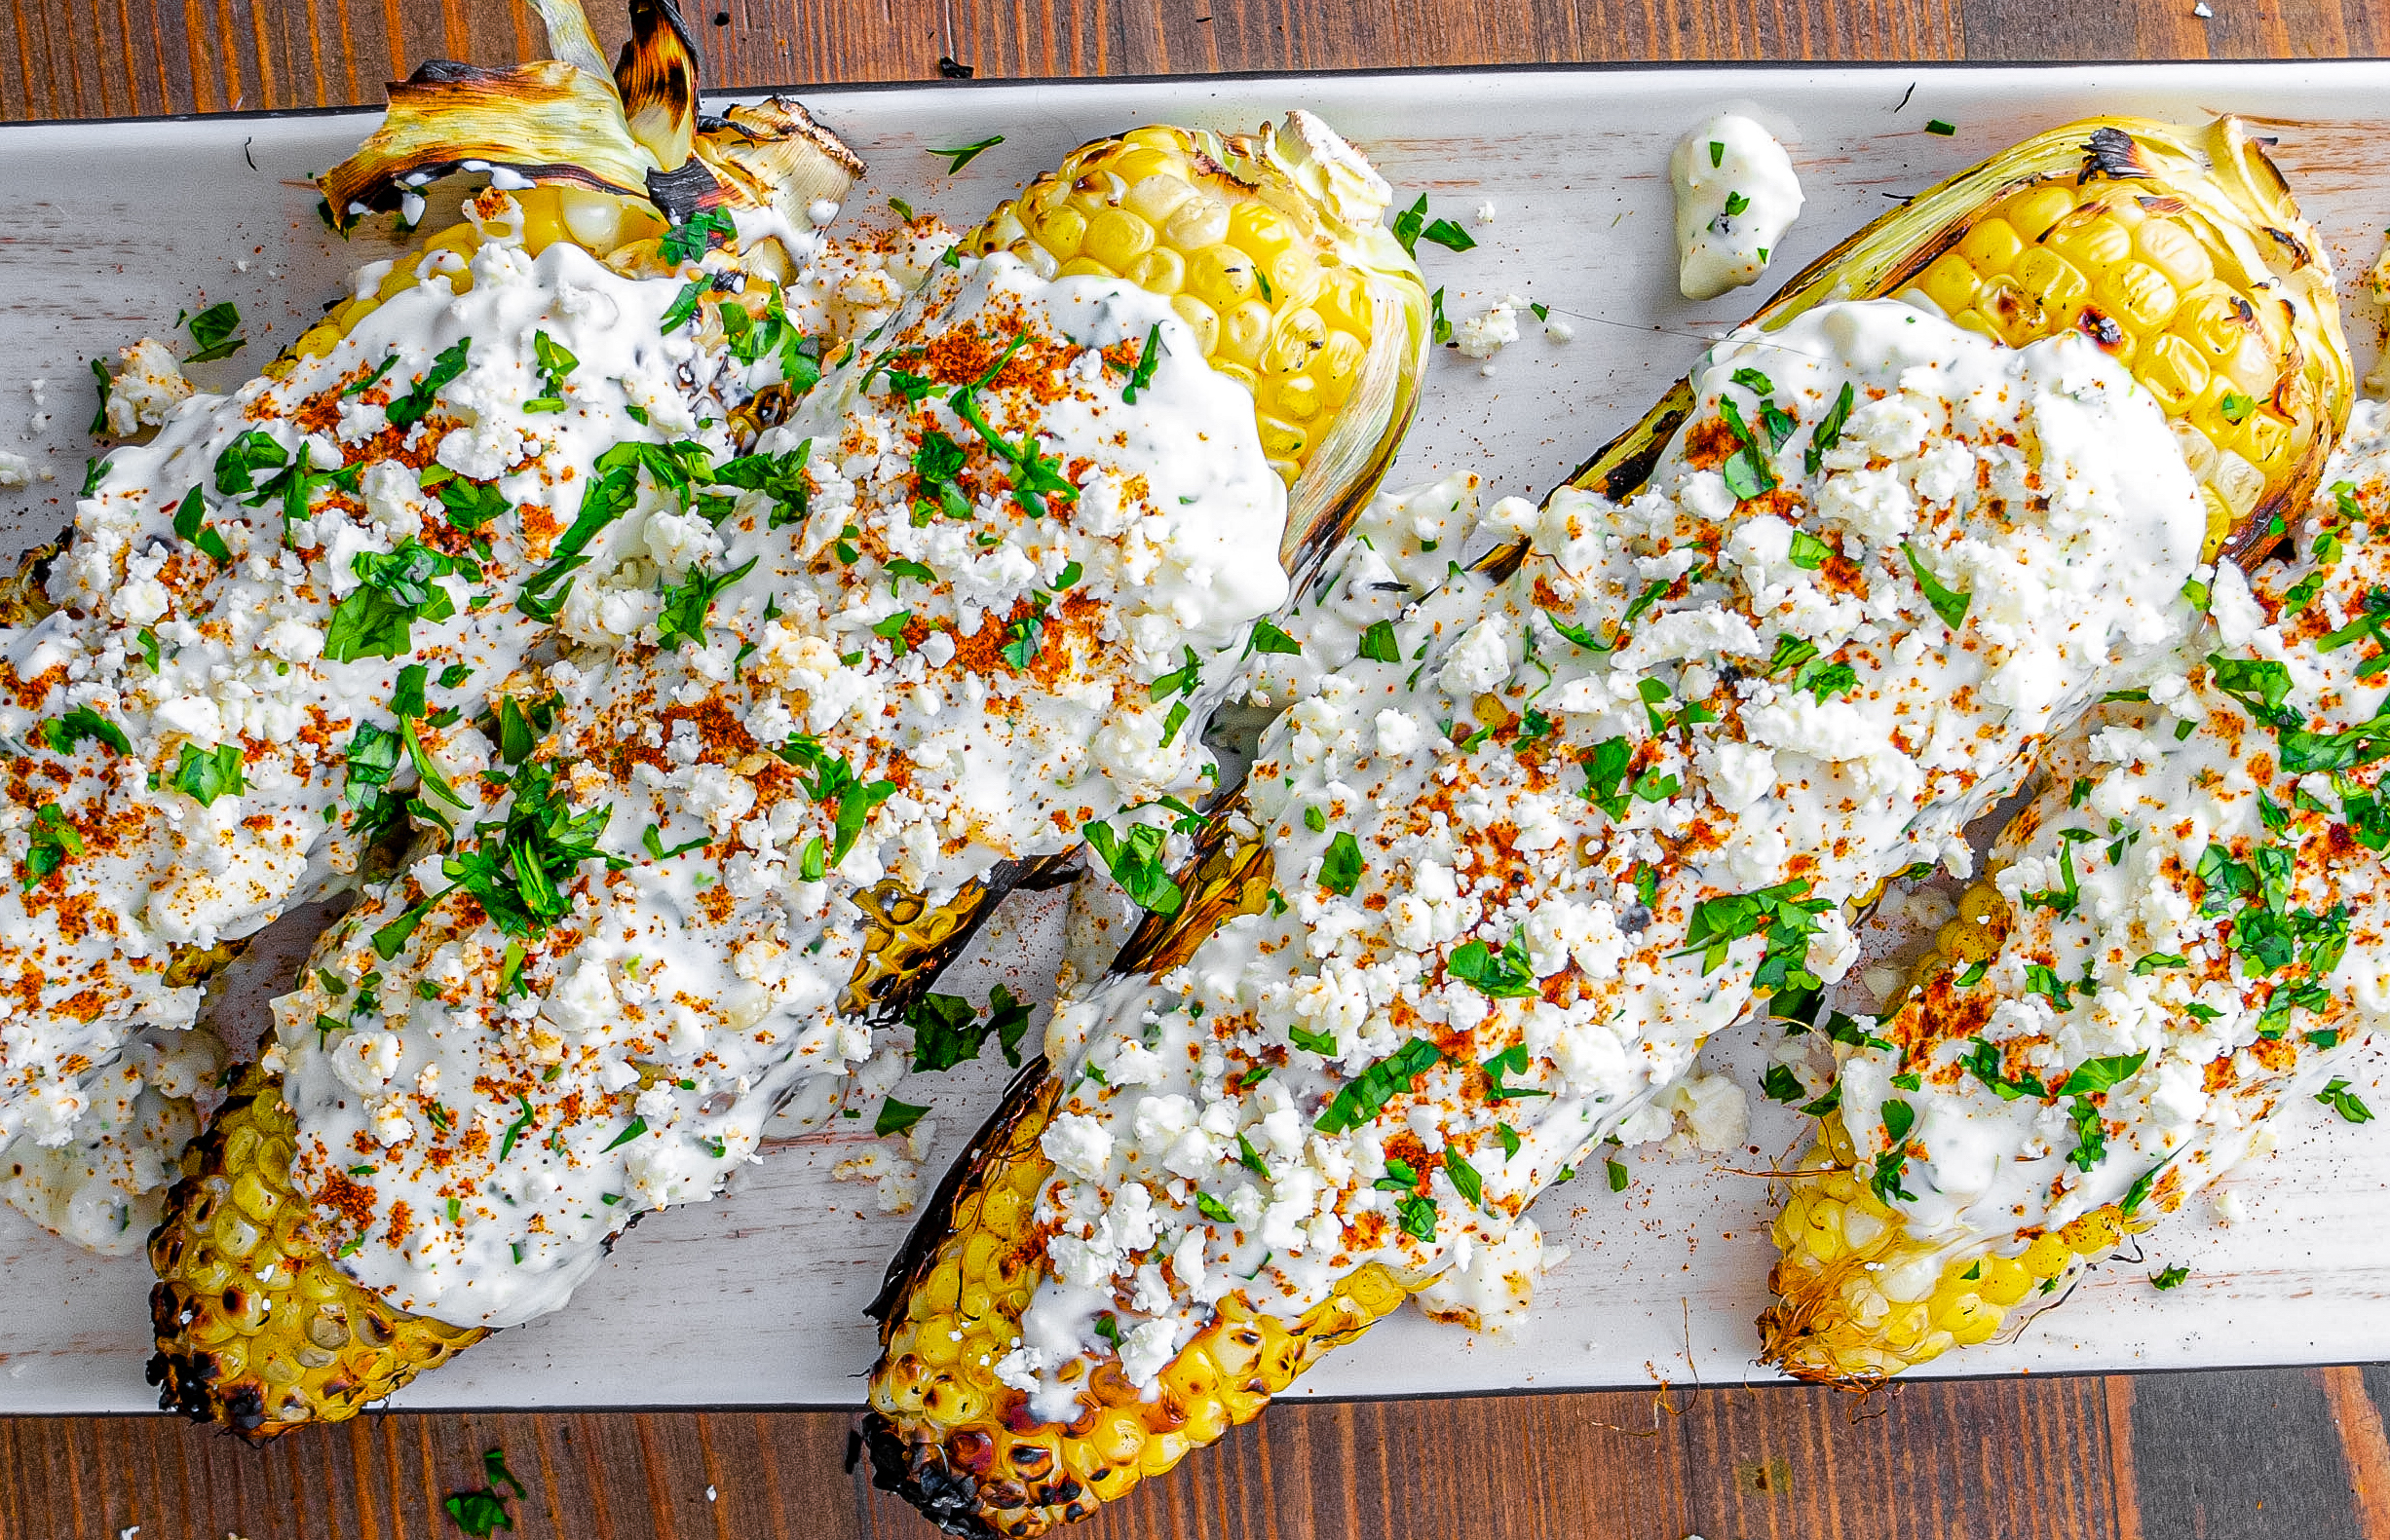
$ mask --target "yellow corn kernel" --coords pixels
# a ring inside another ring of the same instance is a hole
[[[2088,1256],[2101,1255],[2115,1248],[2122,1238],[2121,1213],[2111,1205],[2082,1215],[2061,1228],[2060,1237],[2077,1254]]]
[[[2033,1278],[2029,1268],[2020,1259],[1992,1257],[1984,1259],[1977,1291],[1985,1299],[2003,1307],[2019,1302],[2033,1286]]]
[[[1158,246],[1147,250],[1130,261],[1122,270],[1123,277],[1136,285],[1157,295],[1174,296],[1184,286],[1186,275],[1185,259],[1175,250],[1166,246]]]
[[[1946,315],[1956,316],[1971,305],[1981,285],[1977,271],[1959,251],[1943,254],[1918,281],[1918,288],[1933,305]]]
[[[1161,228],[1162,239],[1173,247],[1189,255],[1222,244],[1227,239],[1230,226],[1230,208],[1225,203],[1199,192],[1176,207]]]
[[[2076,201],[2073,192],[2065,182],[2042,182],[2016,196],[2001,209],[2001,214],[2024,242],[2039,241],[2059,219],[2073,209]]]
[[[1124,208],[1106,208],[1095,214],[1088,224],[1081,247],[1082,254],[1092,257],[1117,272],[1122,271],[1154,245],[1154,230],[1144,219]]]
[[[1188,290],[1224,313],[1258,295],[1259,287],[1251,255],[1230,245],[1210,245],[1189,254],[1187,284]]]
[[[1218,351],[1223,357],[1250,368],[1258,364],[1270,334],[1272,318],[1268,308],[1256,299],[1224,310]]]

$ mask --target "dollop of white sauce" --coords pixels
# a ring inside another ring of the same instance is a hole
[[[1759,280],[1801,209],[1804,199],[1788,151],[1767,130],[1747,116],[1722,111],[1688,131],[1671,150],[1670,172],[1674,193],[1681,293],[1690,301],[1713,298]]]
[[[1485,519],[1529,548],[1512,578],[1457,572],[1394,624],[1390,658],[1364,655],[1314,680],[1267,735],[1246,786],[1251,819],[1272,857],[1274,902],[1224,925],[1167,976],[1104,978],[1057,1004],[1045,1044],[1065,1090],[1044,1147],[1059,1169],[1039,1198],[1049,1264],[1002,1371],[1042,1419],[1071,1418],[1085,1366],[1122,1342],[1121,1368],[1144,1386],[1229,1293],[1289,1320],[1370,1261],[1407,1279],[1526,1276],[1504,1247],[1533,1197],[1687,1072],[1702,1040],[1800,969],[1831,981],[1856,955],[1842,910],[1914,861],[1964,860],[1963,825],[2016,787],[2055,732],[2181,636],[2205,515],[2156,402],[2090,346],[2069,338],[2012,352],[1899,304],[1827,305],[1771,333],[1736,332],[1695,372],[1695,412],[1641,493],[1623,505],[1567,490],[1540,507],[1505,499]]]

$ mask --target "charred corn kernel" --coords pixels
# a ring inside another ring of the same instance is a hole
[[[967,252],[1007,251],[1043,274],[1116,276],[1170,299],[1207,362],[1255,394],[1257,422],[1266,452],[1296,493],[1289,528],[1303,524],[1308,473],[1327,468],[1313,482],[1347,480],[1354,464],[1387,457],[1415,397],[1426,324],[1424,286],[1383,226],[1354,227],[1299,182],[1277,134],[1225,136],[1152,126],[1083,147],[998,210],[964,242]]]
[[[977,1295],[1000,1296],[990,1279],[1007,1263],[1034,1272],[1043,1235],[1011,1221],[1027,1211],[1051,1170],[1038,1146],[1058,1089],[1048,1084],[1015,1123],[984,1141],[990,1156],[966,1178],[970,1189],[952,1205],[956,1225],[914,1278],[889,1327],[868,1398],[882,1423],[872,1433],[874,1460],[883,1474],[942,1490],[967,1476],[974,1487],[976,1520],[999,1534],[1031,1535],[1083,1514],[1253,1417],[1326,1349],[1356,1336],[1402,1302],[1411,1290],[1376,1263],[1342,1280],[1328,1299],[1291,1324],[1254,1313],[1233,1295],[1158,1373],[1157,1392],[1150,1401],[1111,1362],[1098,1367],[1081,1391],[1081,1416],[1068,1425],[1042,1423],[1027,1410],[1025,1394],[978,1369],[977,1358],[1013,1339],[1030,1291],[1018,1290],[997,1310],[976,1309]]]
[[[1778,1224],[1773,1232],[1780,1254],[1768,1283],[1778,1301],[1761,1318],[1763,1359],[1801,1378],[1861,1386],[1926,1362],[1954,1346],[1973,1346],[1996,1337],[2031,1301],[2053,1294],[2076,1268],[2113,1250],[2131,1224],[2113,1205],[2095,1210],[2060,1230],[2037,1235],[2015,1257],[1999,1256],[1992,1236],[1954,1244],[1915,1239],[1897,1214],[1874,1228],[1850,1229],[1856,1207],[1838,1204],[1828,1187],[1854,1183],[1846,1171],[1797,1179],[1784,1213],[1803,1215],[1802,1225]],[[1819,1216],[1840,1207],[1840,1233],[1820,1224]],[[1827,1152],[1820,1147],[1802,1165],[1818,1166]]]
[[[264,1077],[251,1070],[186,1157],[186,1175],[170,1193],[167,1219],[150,1240],[150,1257],[158,1277],[151,1299],[158,1349],[148,1368],[166,1409],[226,1426],[252,1438],[270,1437],[307,1422],[346,1418],[487,1333],[399,1312],[346,1278],[317,1243],[294,1247],[306,1212],[288,1181],[295,1122]],[[259,1221],[280,1210],[290,1219],[270,1228]]]

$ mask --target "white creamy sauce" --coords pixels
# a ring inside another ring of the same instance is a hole
[[[1214,770],[1200,734],[1260,618],[1283,602],[1284,488],[1263,454],[1249,394],[1208,365],[1167,301],[1118,281],[1043,280],[1003,255],[935,270],[930,282],[754,446],[764,485],[692,504],[641,474],[639,501],[598,532],[560,610],[563,636],[586,647],[519,684],[557,700],[530,771],[482,740],[471,765],[507,773],[467,782],[458,854],[419,861],[319,952],[320,973],[277,1005],[281,1053],[302,1131],[293,1172],[349,1271],[401,1308],[461,1324],[507,1326],[558,1306],[637,1213],[706,1197],[751,1157],[777,1105],[869,1057],[869,1031],[836,1007],[867,942],[854,892],[887,877],[936,903],[1003,861],[1067,852],[1089,825],[1199,791]],[[547,929],[511,928],[475,889],[474,864],[527,842],[498,827],[546,795],[587,821],[584,858],[556,862],[557,916]],[[1063,476],[1050,497],[1029,491],[1028,456]],[[376,949],[372,933],[411,914],[415,928]]]
[[[2379,405],[2363,402],[2305,531],[2306,561],[2264,569],[2254,596],[2231,567],[2215,575],[2213,616],[2150,682],[2148,706],[2113,706],[2052,757],[2050,789],[2002,835],[1993,851],[2008,938],[1985,972],[1904,1009],[1880,1030],[1899,1047],[1849,1049],[1840,1075],[1845,1120],[1870,1167],[1893,1146],[1884,1120],[1894,1101],[1914,1118],[1896,1208],[1923,1237],[2012,1236],[2061,1224],[2105,1203],[2175,1204],[2268,1143],[2271,1119],[2324,1088],[2390,1016],[2390,887],[2377,853],[2385,833],[2366,813],[2381,762],[2285,773],[2291,743],[2257,715],[2272,702],[2295,732],[2330,736],[2373,721],[2385,705],[2383,680],[2364,675],[2384,651],[2365,630],[2366,599],[2390,583],[2390,545],[2376,524],[2390,511],[2390,449]],[[2345,487],[2359,517],[2345,515],[2333,487]]]
[[[1566,490],[1541,508],[1505,499],[1486,520],[1531,547],[1512,579],[1457,574],[1395,625],[1395,661],[1360,657],[1319,680],[1266,736],[1246,789],[1283,909],[1231,920],[1167,977],[1106,979],[1057,1006],[1045,1047],[1067,1090],[1043,1145],[1058,1171],[1040,1200],[1050,1268],[1000,1371],[1043,1418],[1068,1420],[1090,1361],[1113,1352],[1143,1387],[1229,1293],[1291,1319],[1372,1261],[1414,1281],[1458,1268],[1493,1306],[1508,1295],[1518,1216],[1539,1191],[1688,1069],[1700,1041],[1800,967],[1830,981],[1854,953],[1840,909],[1914,861],[1966,861],[1961,826],[2017,784],[2050,735],[2189,628],[2180,588],[2195,563],[2205,516],[2156,403],[2091,347],[2070,339],[2012,352],[1893,303],[1826,306],[1773,334],[1734,333],[1696,374],[1696,419],[1627,505]],[[1717,901],[1772,888],[1781,896],[1770,926]],[[1729,435],[1722,400],[1750,428],[1754,450]],[[1838,439],[1806,465],[1821,427],[1840,418]]]
[[[1706,300],[1758,281],[1802,208],[1803,198],[1789,153],[1765,128],[1746,116],[1722,111],[1688,131],[1671,150],[1670,174],[1674,191],[1681,291],[1688,300]]]

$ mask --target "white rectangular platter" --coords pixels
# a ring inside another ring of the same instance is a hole
[[[871,163],[850,215],[867,215],[892,194],[962,227],[1080,142],[1146,121],[1246,128],[1297,105],[1316,110],[1363,146],[1407,203],[1422,192],[1480,243],[1461,255],[1422,245],[1423,264],[1457,320],[1510,293],[1546,303],[1575,330],[1564,343],[1533,329],[1487,369],[1440,353],[1396,481],[1473,468],[1495,494],[1538,494],[1650,402],[1759,292],[1696,306],[1676,296],[1666,153],[1674,136],[1719,104],[1750,103],[1790,140],[1809,202],[1777,262],[1786,275],[1901,198],[2033,131],[2095,112],[2193,120],[2225,110],[2259,117],[2337,265],[2361,370],[2377,352],[2377,312],[2354,287],[2390,223],[2390,175],[2373,174],[2390,122],[2390,63],[2006,69],[1744,69],[1486,72],[812,91],[801,94]],[[307,176],[344,156],[377,120],[370,114],[0,128],[0,444],[54,470],[56,481],[0,494],[0,551],[21,550],[64,524],[83,470],[93,392],[85,360],[226,298],[247,318],[248,353],[198,372],[227,388],[296,333],[380,243],[341,245],[319,223]],[[654,1217],[626,1237],[567,1311],[497,1337],[396,1398],[402,1408],[857,1404],[876,1341],[861,1310],[910,1221],[878,1213],[870,1184],[830,1181],[831,1168],[874,1142],[854,1123],[780,1149],[728,1197]],[[1796,1152],[1796,1120],[1756,1096],[1749,1148],[1726,1158],[1630,1150],[1631,1187],[1613,1195],[1596,1175],[1546,1194],[1537,1218],[1574,1255],[1543,1282],[1533,1327],[1506,1339],[1468,1334],[1405,1312],[1324,1363],[1293,1393],[1331,1397],[1747,1380],[1769,1259],[1766,1169]],[[2274,1156],[2231,1180],[2247,1218],[2225,1228],[2198,1202],[2143,1240],[2149,1261],[2108,1264],[2013,1343],[1961,1356],[1950,1369],[1973,1374],[2390,1358],[2390,1121],[2353,1128],[2300,1107]],[[141,1258],[93,1258],[0,1210],[0,1412],[147,1409],[147,1269]],[[946,986],[977,997],[999,977],[1021,995],[1049,993],[1060,906],[1051,896],[1011,906]],[[905,1100],[935,1104],[939,1167],[994,1102],[1002,1066],[980,1063],[899,1087]],[[1718,1040],[1709,1056],[1756,1083],[1756,1032]],[[1005,138],[952,178],[927,147]],[[2189,1284],[2161,1295],[2146,1280],[2162,1260],[2189,1266]],[[32,421],[37,378],[51,418]]]

